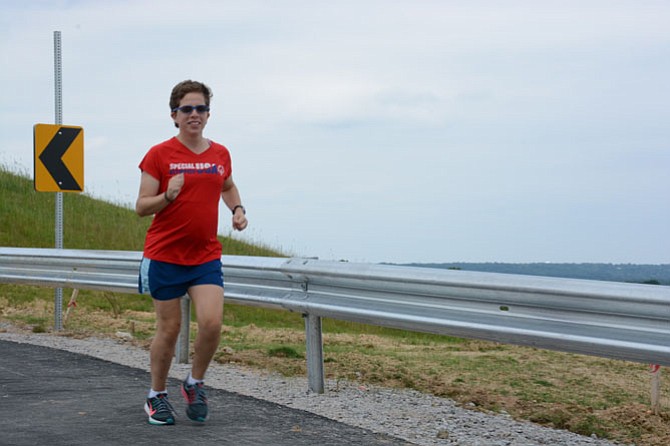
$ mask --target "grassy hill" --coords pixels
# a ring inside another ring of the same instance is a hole
[[[587,435],[596,435],[642,446],[670,445],[670,403],[666,385],[661,414],[654,415],[649,412],[649,377],[647,365],[443,336],[408,332],[330,320],[323,320],[326,378],[355,380],[361,383],[413,389],[450,398],[474,410],[507,412],[514,417]],[[222,344],[214,360],[224,363],[231,362],[291,375],[306,373],[304,323],[300,315],[289,312],[226,304]],[[83,195],[66,193],[64,197],[64,244],[66,248],[140,251],[150,219],[138,217],[132,210]],[[136,346],[149,347],[155,322],[150,297],[83,290],[65,326],[65,336],[114,336],[119,331],[131,333]],[[54,194],[34,192],[32,180],[0,167],[0,246],[52,248],[54,244]],[[49,331],[54,319],[53,289],[0,284],[0,331],[6,322],[33,331]],[[221,237],[225,255],[282,256],[272,249]],[[71,290],[64,290],[65,304]]]
[[[144,237],[151,220],[150,218],[141,218],[132,210],[125,207],[94,199],[84,194],[70,193],[63,193],[63,247],[71,249],[115,250],[142,251]],[[55,193],[34,192],[32,180],[11,172],[0,166],[0,189],[2,193],[0,204],[0,246],[50,248],[54,247]],[[270,256],[282,256],[279,252],[264,246],[246,243],[242,241],[226,237],[219,237],[224,249],[224,254],[237,255]]]

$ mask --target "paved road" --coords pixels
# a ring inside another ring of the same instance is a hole
[[[183,399],[173,390],[171,399],[178,413],[177,425],[171,426],[152,426],[147,423],[143,407],[149,376],[147,372],[78,354],[37,346],[0,340],[0,445],[12,446],[57,445],[69,446],[86,445],[213,445],[262,445],[285,446],[313,445],[324,446],[359,445],[410,446],[411,443],[340,423],[306,412],[289,408],[272,403],[216,389],[209,389],[210,417],[204,425],[193,424],[185,416]],[[178,389],[179,381],[170,380],[169,389]]]

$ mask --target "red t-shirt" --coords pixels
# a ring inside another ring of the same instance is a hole
[[[195,154],[174,137],[151,148],[140,163],[140,169],[160,181],[159,193],[166,191],[169,179],[176,174],[184,173],[184,184],[176,200],[155,215],[146,236],[144,250],[144,256],[149,259],[183,265],[196,265],[220,258],[222,253],[222,248],[217,238],[219,202],[224,181],[232,174],[231,160],[229,152],[223,145],[210,141],[210,147],[201,154]]]

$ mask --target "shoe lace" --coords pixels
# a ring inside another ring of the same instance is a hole
[[[173,407],[165,395],[160,395],[154,399],[152,403],[154,409],[158,412],[168,411],[171,413],[175,412]]]
[[[187,391],[189,396],[189,400],[190,404],[207,404],[207,400],[206,393],[201,383],[191,386],[187,386]]]

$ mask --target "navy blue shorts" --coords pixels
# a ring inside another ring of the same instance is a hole
[[[217,259],[203,264],[190,266],[180,265],[143,258],[140,265],[139,284],[139,293],[144,294],[149,294],[156,300],[169,300],[184,296],[189,288],[196,285],[212,284],[224,287],[221,261]]]

